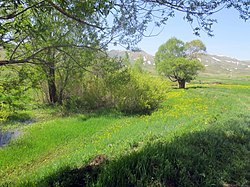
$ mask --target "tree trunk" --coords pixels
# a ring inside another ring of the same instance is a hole
[[[54,63],[51,63],[49,69],[47,77],[48,81],[49,97],[51,103],[56,103],[58,100],[56,85],[55,80],[55,70]]]
[[[58,103],[61,104],[62,104],[63,96],[63,89],[60,89],[58,97]]]
[[[179,88],[185,88],[185,82],[187,81],[183,80],[179,80],[178,82],[179,86]]]

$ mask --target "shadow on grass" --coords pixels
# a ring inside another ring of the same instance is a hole
[[[106,155],[98,155],[93,159],[91,160],[89,164],[84,166],[80,168],[72,168],[68,166],[63,168],[62,168],[55,173],[42,179],[41,181],[37,181],[33,182],[31,181],[27,181],[22,184],[22,186],[28,186],[55,187],[79,187],[88,186],[96,182],[99,175],[103,166],[107,161],[107,159]]]
[[[140,149],[128,155],[121,157],[117,160],[107,162],[104,165],[100,164],[90,164],[82,168],[75,169],[65,168],[50,176],[41,181],[42,186],[102,186],[113,187],[152,186],[167,186],[171,187],[184,186],[250,186],[250,120],[249,116],[242,116],[247,119],[232,120],[224,124],[216,125],[205,131],[191,132],[176,138],[170,142],[166,142],[163,140],[159,140],[155,143],[151,143]]]
[[[230,186],[245,186],[250,185],[250,123],[246,121],[244,127],[236,121],[232,121],[221,129],[215,128],[201,132],[189,133],[180,137],[169,143],[163,141],[148,145],[139,151],[123,157],[116,161],[110,163],[102,172],[98,180],[101,186],[171,186]]]
[[[182,89],[186,90],[191,89],[201,89],[210,88],[206,86],[187,86],[184,88],[174,87],[171,89],[177,90]]]
[[[92,183],[97,180],[98,175],[100,172],[100,167],[98,166],[94,167],[86,166],[85,167],[72,169],[69,167],[67,167],[63,168],[56,173],[50,176],[39,182],[40,186],[46,186],[50,187],[54,186],[67,187],[80,187],[85,186],[88,184]]]
[[[118,111],[114,109],[104,109],[93,112],[88,113],[84,113],[84,115],[79,117],[82,121],[86,121],[90,119],[103,117],[114,118],[130,117],[150,115],[156,110],[158,109],[156,108],[150,111],[138,113],[129,113]],[[160,108],[159,106],[158,108]]]
[[[184,88],[188,90],[189,89],[198,89],[203,88],[201,89],[208,88],[207,86],[192,86]]]
[[[13,113],[7,117],[7,119],[1,123],[0,124],[0,128],[2,124],[2,126],[4,126],[8,125],[9,126],[16,126],[16,124],[22,124],[26,125],[31,124],[37,121],[35,120],[37,119],[35,119],[30,115],[26,113],[16,112],[17,113]]]
[[[32,118],[29,114],[25,113],[15,113],[11,114],[9,117],[8,115],[7,121],[10,122],[14,122],[27,123],[33,120],[32,119]]]

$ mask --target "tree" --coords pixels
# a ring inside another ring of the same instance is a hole
[[[158,50],[155,56],[155,60],[158,61],[156,62],[164,60],[166,58],[172,58],[181,57],[185,55],[185,44],[184,42],[180,40],[175,37],[173,37],[166,42],[166,43],[161,45]]]
[[[190,58],[196,58],[201,54],[202,54],[206,51],[206,47],[204,43],[200,40],[193,40],[191,41],[186,43],[185,46],[185,51],[186,55]]]
[[[81,32],[87,27],[83,26],[79,26],[69,20],[64,18],[63,15],[57,12],[54,9],[44,12],[38,8],[37,12],[44,15],[38,16],[33,15],[28,12],[24,12],[21,17],[23,20],[15,19],[17,26],[23,28],[16,33],[15,30],[17,28],[11,27],[9,30],[9,35],[12,39],[11,42],[4,43],[6,55],[12,63],[11,64],[22,61],[32,66],[36,66],[36,68],[43,72],[44,76],[40,77],[42,80],[44,77],[47,84],[48,99],[50,103],[61,103],[64,93],[64,91],[70,78],[73,77],[73,72],[76,73],[76,69],[79,71],[86,70],[84,67],[89,64],[89,59],[93,60],[92,55],[93,51],[99,46],[97,32],[85,30],[84,34]],[[88,51],[88,60],[87,55],[83,55]]]
[[[179,57],[175,58],[166,58],[165,61],[159,62],[157,65],[158,72],[162,73],[166,76],[172,81],[175,82],[177,81],[179,85],[179,88],[185,88],[186,81],[187,82],[189,82],[195,78],[198,73],[198,71],[203,70],[204,66],[198,61],[197,60],[193,60],[182,57]]]
[[[197,76],[198,72],[199,71],[204,69],[204,67],[199,61],[194,58],[196,56],[193,54],[199,54],[200,52],[204,52],[205,48],[205,45],[200,41],[196,40],[186,43],[186,44],[180,40],[176,39],[178,38],[172,37],[174,38],[169,39],[166,43],[160,46],[155,56],[155,59],[156,67],[159,73],[163,74],[167,77],[172,81],[174,82],[178,82],[179,86],[179,88],[185,88],[185,86],[186,82],[190,82],[192,80]]]

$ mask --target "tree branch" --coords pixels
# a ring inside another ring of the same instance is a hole
[[[16,46],[12,53],[10,57],[10,60],[12,60],[15,53],[21,44],[28,36],[25,36]]]
[[[168,79],[169,77],[170,81],[175,82],[177,82],[177,79],[174,79],[174,77],[170,75],[168,75]]]
[[[17,60],[15,59],[4,60],[0,60],[0,66],[4,65],[11,64],[26,63],[33,59],[34,57],[45,50],[53,48],[58,48],[69,47],[86,48],[93,50],[102,51],[102,48],[95,48],[90,46],[84,45],[67,44],[60,44],[62,45],[57,45],[47,46],[40,49],[35,52],[31,55],[26,58]]]
[[[78,63],[78,62],[72,55],[65,51],[61,49],[56,49],[64,53],[72,59],[80,68],[90,73],[95,74],[93,72],[85,68]]]
[[[15,10],[13,13],[9,14],[6,16],[5,17],[1,16],[0,19],[5,20],[7,20],[12,19],[22,14],[28,10],[46,1],[44,0],[41,1],[33,5],[28,7],[17,13],[16,12]]]
[[[101,30],[103,30],[105,29],[97,25],[94,25],[83,20],[78,17],[75,16],[69,13],[64,10],[59,6],[54,3],[50,0],[46,0],[46,2],[47,2],[54,8],[61,13],[67,17],[68,17],[80,23],[87,25],[91,27],[97,28]]]

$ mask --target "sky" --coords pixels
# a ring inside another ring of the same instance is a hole
[[[235,10],[222,10],[214,15],[212,18],[216,18],[218,23],[214,23],[213,27],[213,37],[208,36],[207,34],[201,31],[200,37],[195,36],[191,27],[190,24],[183,20],[183,14],[177,13],[174,18],[170,18],[159,35],[152,37],[144,37],[138,45],[139,48],[143,50],[152,55],[155,55],[156,51],[157,51],[159,46],[164,43],[169,39],[174,36],[179,39],[185,42],[188,42],[195,39],[199,39],[206,45],[208,54],[222,55],[234,58],[241,60],[250,60],[250,20],[246,21],[239,18],[239,13]],[[116,49],[125,50],[124,48],[117,46],[109,46],[109,49]],[[149,28],[151,31],[152,27]]]

